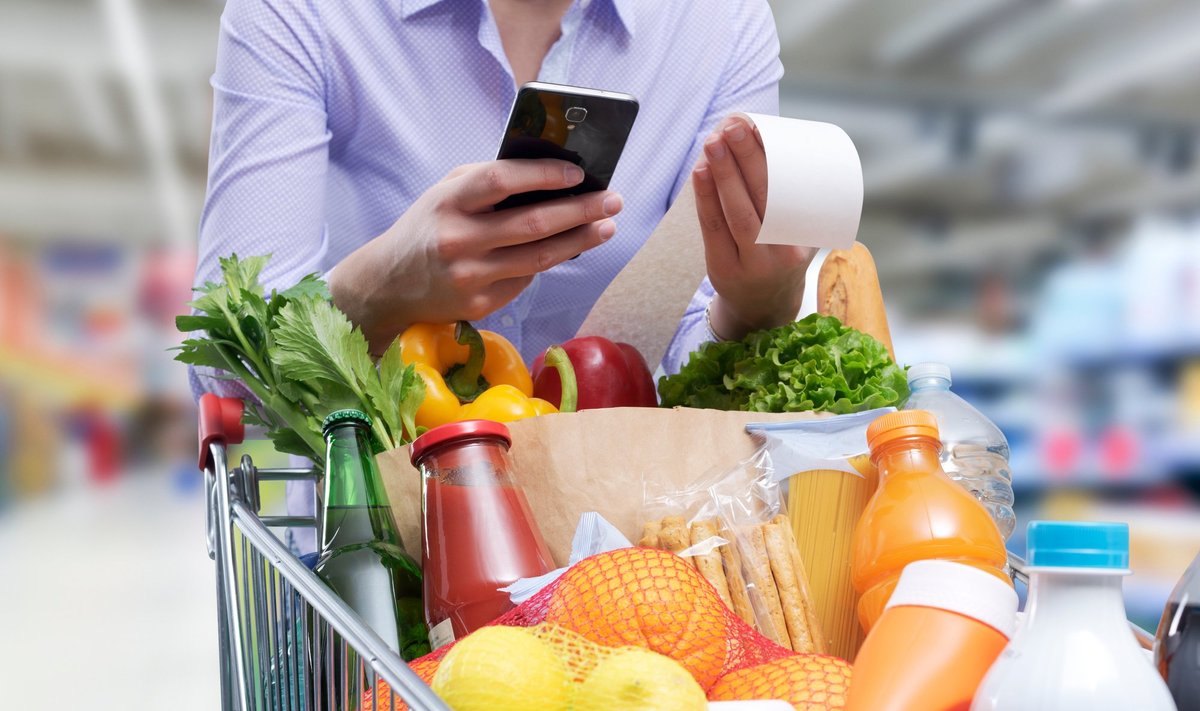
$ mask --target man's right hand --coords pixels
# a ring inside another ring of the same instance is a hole
[[[540,273],[608,240],[616,232],[612,218],[622,207],[622,198],[616,192],[602,191],[498,211],[491,208],[509,196],[535,190],[556,190],[582,183],[584,171],[569,162],[545,159],[491,161],[457,168],[423,194],[388,230],[348,256],[327,275],[334,302],[363,330],[374,352],[381,352],[405,327],[416,322],[450,322],[462,319],[479,320],[509,303]]]

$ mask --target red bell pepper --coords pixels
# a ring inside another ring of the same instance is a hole
[[[572,339],[560,345],[566,352],[575,371],[578,389],[577,410],[628,406],[639,407],[657,407],[656,391],[652,375],[642,355],[632,346],[626,343],[615,343],[598,335]],[[557,371],[544,365],[544,353],[536,359],[533,366],[534,396],[558,405],[561,397],[561,382]]]

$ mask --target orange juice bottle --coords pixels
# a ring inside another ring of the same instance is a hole
[[[885,610],[856,657],[845,711],[967,711],[985,675],[1013,637],[1018,600],[1014,588],[971,566],[939,560],[918,561],[906,567]]]
[[[1007,555],[1001,533],[983,505],[946,475],[939,462],[940,441],[935,418],[927,411],[911,410],[882,415],[868,427],[867,436],[872,461],[879,470],[879,485],[856,526],[852,552],[852,582],[859,593],[858,616],[865,630],[869,631],[882,612],[906,564],[921,560],[945,560],[965,564],[989,573],[1011,585],[1006,569]]]

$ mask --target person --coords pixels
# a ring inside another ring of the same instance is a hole
[[[682,189],[692,189],[707,270],[662,363],[672,373],[703,340],[733,337],[795,319],[813,249],[754,244],[765,211],[766,157],[753,126],[736,112],[778,113],[779,43],[767,0],[390,0],[386,2],[319,3],[315,0],[228,0],[222,15],[214,80],[214,108],[207,196],[201,219],[197,283],[217,280],[219,256],[273,254],[261,277],[268,288],[285,287],[314,271],[327,279],[334,302],[363,332],[378,353],[410,323],[470,320],[509,339],[528,361],[551,344],[573,336],[604,289],[650,236]],[[513,193],[570,186],[583,178],[578,168],[561,160],[492,161],[518,86],[534,80],[626,92],[639,98],[640,111],[608,190],[497,212],[490,207]],[[221,382],[193,375],[194,388],[220,391]]]

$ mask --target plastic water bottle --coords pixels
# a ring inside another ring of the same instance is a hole
[[[1121,523],[1032,522],[1028,529],[1028,571],[1031,576],[1026,620],[983,680],[970,711],[1056,711],[1060,710],[1115,711],[1175,711],[1176,707],[1166,685],[1128,627],[1122,592],[1122,577],[1129,574],[1128,525]]]
[[[907,372],[911,394],[904,409],[929,411],[935,415],[943,446],[940,457],[943,469],[947,475],[974,495],[988,511],[1006,541],[1015,528],[1014,498],[1008,461],[1009,447],[1004,434],[978,410],[950,390],[952,380],[949,367],[940,363],[925,362],[911,366]]]

